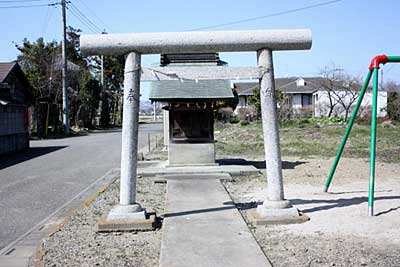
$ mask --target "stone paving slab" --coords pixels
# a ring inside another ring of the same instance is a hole
[[[201,173],[196,175],[190,174],[178,174],[180,175],[174,174],[167,174],[157,175],[156,177],[156,181],[165,182],[169,181],[170,180],[196,180],[200,179],[204,180],[209,179],[215,180],[216,179],[220,180],[229,181],[233,180],[232,176],[227,173],[216,173],[212,174],[208,173]]]
[[[219,180],[220,176],[216,175],[214,179],[210,179],[211,174],[207,179],[202,178],[194,179],[168,179],[166,198],[166,212],[163,224],[163,233],[160,260],[160,267],[174,267],[189,266],[196,267],[205,266],[209,267],[216,266],[220,267],[229,266],[263,267],[271,265],[249,230],[246,224]]]
[[[152,164],[149,161],[146,165],[145,163],[139,164],[138,172],[137,170],[138,175],[149,176],[161,175],[176,174],[205,174],[226,173],[235,176],[248,175],[255,174],[259,174],[260,172],[257,168],[251,165],[227,165],[205,166],[192,166],[170,167],[166,167],[164,162],[161,163],[159,162]]]

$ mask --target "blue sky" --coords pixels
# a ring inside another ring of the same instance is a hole
[[[216,28],[211,30],[310,28],[313,34],[313,45],[310,51],[274,52],[275,72],[277,77],[292,76],[316,76],[324,65],[335,64],[354,75],[365,75],[371,58],[376,54],[400,55],[400,20],[398,16],[400,1],[392,0],[371,1],[363,0],[344,0],[324,6],[239,24]],[[325,2],[329,0],[282,0],[278,1],[262,0],[235,1],[229,0],[207,0],[197,1],[187,0],[151,1],[117,0],[113,1],[97,0],[69,0],[95,24],[100,28],[104,28],[110,33],[174,31],[182,31],[290,10]],[[38,0],[24,3],[0,3],[1,30],[0,61],[16,60],[18,53],[13,43],[21,43],[25,37],[32,41],[43,35],[46,40],[61,39],[61,30],[60,7],[45,7],[10,9],[1,9],[2,6],[43,4],[56,2],[48,0]],[[223,53],[219,56],[233,66],[254,66],[256,62],[255,53]],[[384,67],[384,80],[394,80],[400,82],[400,64]],[[93,33],[68,11],[68,25],[82,29],[84,33]],[[154,56],[144,56],[143,61],[144,65],[155,63],[160,59]],[[144,86],[143,95],[147,95],[148,86]]]

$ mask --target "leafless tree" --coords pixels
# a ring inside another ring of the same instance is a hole
[[[322,77],[320,86],[326,91],[329,102],[328,107],[328,111],[327,116],[330,117],[335,115],[338,116],[344,116],[346,121],[347,120],[358,98],[361,87],[361,83],[359,78],[350,75],[344,72],[344,70],[332,64],[321,69],[320,73]]]
[[[361,88],[361,84],[359,79],[355,77],[352,77],[348,75],[345,75],[343,81],[343,86],[340,88],[343,90],[335,91],[333,93],[337,101],[339,102],[339,104],[344,111],[344,115],[346,122],[353,108],[359,97],[359,95]]]

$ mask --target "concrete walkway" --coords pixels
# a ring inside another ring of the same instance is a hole
[[[167,177],[166,212],[163,227],[163,232],[160,262],[160,267],[180,267],[187,266],[198,267],[203,266],[258,267],[271,266],[249,230],[239,212],[232,203],[230,198],[219,179],[230,179],[229,174],[192,174],[190,175],[176,175]]]

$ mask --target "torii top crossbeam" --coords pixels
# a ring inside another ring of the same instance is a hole
[[[283,30],[262,30],[240,31],[221,31],[199,32],[172,32],[150,33],[110,34],[82,35],[80,41],[81,50],[84,54],[91,55],[122,55],[134,51],[141,54],[184,53],[251,51],[256,51],[266,48],[270,50],[306,50],[311,48],[312,40],[311,31],[307,29],[287,29]]]

